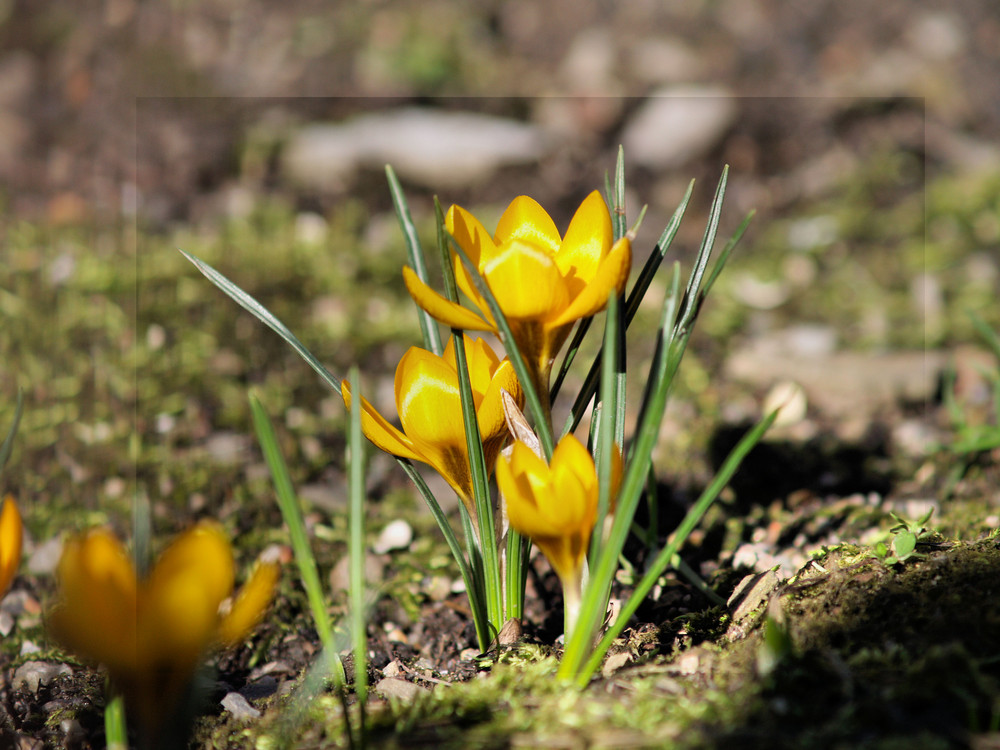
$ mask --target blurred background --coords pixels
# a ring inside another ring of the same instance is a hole
[[[677,411],[664,439],[674,440],[672,469],[704,476],[691,459],[699,419],[740,421],[778,378],[805,385],[814,430],[834,429],[846,440],[865,436],[879,410],[934,401],[941,366],[976,338],[965,308],[1000,326],[1000,140],[1000,21],[993,0],[942,2],[823,0],[792,6],[772,0],[612,4],[579,0],[415,3],[221,0],[151,3],[117,0],[66,3],[10,0],[0,3],[0,229],[3,244],[0,415],[8,420],[18,383],[30,392],[23,439],[33,466],[11,466],[6,481],[59,507],[126,509],[136,489],[199,512],[242,493],[251,449],[244,390],[258,386],[291,431],[304,482],[328,487],[343,406],[278,339],[210,287],[175,251],[179,246],[208,260],[274,310],[338,374],[360,361],[376,404],[391,410],[394,363],[419,334],[398,273],[405,254],[382,171],[387,162],[397,169],[424,239],[433,238],[433,196],[469,207],[490,227],[510,199],[523,192],[539,199],[563,229],[583,196],[602,185],[621,143],[625,147],[629,221],[650,205],[635,248],[640,261],[650,250],[693,177],[696,192],[670,258],[690,259],[723,164],[732,167],[720,236],[728,236],[751,208],[758,213],[702,320]],[[658,288],[636,326],[649,332],[663,292]]]
[[[53,573],[67,531],[105,523],[130,540],[135,500],[149,500],[156,545],[200,517],[218,518],[234,538],[241,571],[268,545],[288,545],[252,428],[246,391],[253,388],[274,420],[330,591],[344,589],[344,404],[283,341],[212,286],[176,249],[202,257],[267,306],[338,376],[359,363],[363,391],[385,414],[394,415],[393,371],[421,333],[399,271],[407,256],[386,185],[385,163],[397,170],[425,248],[434,248],[434,197],[469,208],[490,228],[516,194],[531,194],[564,230],[581,199],[602,185],[624,145],[629,223],[649,207],[634,248],[636,268],[644,261],[693,178],[693,197],[667,262],[691,263],[723,165],[731,166],[718,244],[754,209],[757,215],[705,305],[672,394],[655,459],[661,537],[669,533],[765,401],[791,384],[803,392],[797,421],[769,433],[685,547],[685,559],[706,577],[729,570],[794,572],[824,546],[885,539],[888,510],[914,520],[934,510],[933,529],[969,540],[1000,526],[1000,437],[989,374],[1000,370],[968,312],[1000,331],[1000,19],[996,0],[810,0],[723,0],[599,2],[589,0],[382,1],[264,0],[0,0],[0,433],[9,428],[19,387],[25,394],[25,414],[0,490],[16,496],[26,520],[25,560],[12,592],[0,604],[0,666],[6,668],[47,644],[41,613],[54,594]],[[400,624],[419,645],[427,609],[447,599],[456,575],[440,535],[393,460],[373,451],[367,476],[373,536],[392,518],[406,519],[414,533],[403,554],[380,555],[373,584],[385,574],[384,621]],[[100,738],[101,677],[79,669],[60,701],[22,689],[9,704],[17,731],[67,745],[64,716],[77,716]],[[291,581],[257,643],[292,674],[309,662],[314,640]],[[629,392],[641,394],[667,282],[659,278],[629,331]],[[865,704],[911,730],[941,707],[937,692],[911,714]],[[880,670],[916,687],[935,683],[924,644],[914,650],[925,672]],[[978,696],[989,659],[970,648],[974,679],[955,688]],[[462,644],[452,611],[434,658]],[[899,611],[947,612],[933,603],[890,610],[891,622],[920,623]],[[578,379],[603,327],[598,322],[585,343]],[[443,505],[453,496],[441,480],[427,476]],[[870,696],[871,672],[864,672],[853,695]],[[901,640],[880,630],[873,649]],[[95,696],[86,712],[75,708],[83,694]]]

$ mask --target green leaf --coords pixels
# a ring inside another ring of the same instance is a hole
[[[14,419],[3,443],[0,447],[0,472],[2,472],[12,452],[13,442],[17,432],[23,411],[24,398],[22,390],[19,389],[16,403]]]
[[[365,444],[361,424],[362,403],[360,398],[352,399],[348,433],[349,498],[349,537],[348,541],[350,617],[354,659],[354,692],[357,697],[358,713],[358,737],[363,737],[365,724],[365,706],[367,695],[367,637],[365,591]],[[360,394],[360,372],[354,365],[349,372],[350,382],[355,383]]]
[[[329,659],[330,674],[339,691],[347,684],[344,669],[335,647],[331,623],[323,595],[314,555],[309,544],[302,512],[272,425],[260,401],[254,393],[250,393],[249,398],[254,424],[265,459],[271,473],[282,517],[289,531],[289,536],[302,583],[320,640]]]
[[[340,380],[331,373],[326,368],[282,322],[253,297],[208,264],[183,250],[178,250],[208,279],[242,307],[256,317],[281,336],[321,377],[335,392],[340,393]]]
[[[394,206],[406,243],[409,260],[415,273],[423,283],[430,285],[425,258],[408,206],[406,199],[392,166],[386,165],[385,170]],[[443,347],[436,321],[425,311],[417,306],[419,319],[425,348],[438,356],[442,355]]]
[[[893,549],[896,555],[900,560],[904,560],[908,557],[915,551],[917,539],[916,535],[908,530],[897,535],[893,541]]]

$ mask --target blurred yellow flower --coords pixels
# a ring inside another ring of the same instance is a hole
[[[484,278],[509,323],[542,400],[548,402],[549,373],[554,359],[576,321],[594,315],[605,307],[611,290],[622,293],[630,271],[631,253],[629,237],[613,242],[612,222],[606,204],[596,190],[585,199],[576,212],[564,237],[560,235],[552,219],[536,201],[524,195],[514,199],[502,216],[492,238],[479,221],[465,210],[453,205],[446,215],[446,226]],[[498,330],[495,321],[457,254],[453,256],[457,285],[478,309],[478,313],[449,301],[422,282],[410,268],[404,268],[404,280],[414,301],[432,316],[450,326],[470,330]]]
[[[60,602],[49,614],[48,627],[55,638],[86,661],[103,664],[146,731],[156,731],[160,723],[168,716],[210,648],[230,646],[240,642],[261,617],[272,596],[279,572],[278,564],[259,562],[237,598],[230,603],[236,573],[231,547],[219,524],[203,521],[176,538],[161,555],[147,577],[140,581],[125,547],[106,529],[96,529],[67,540],[57,570]]]
[[[362,397],[362,429],[367,438],[379,448],[393,455],[426,463],[435,469],[454,489],[474,520],[473,488],[459,390],[453,336],[449,341],[441,357],[419,347],[411,347],[400,360],[395,373],[395,399],[402,430],[395,428]],[[464,336],[470,380],[487,467],[492,468],[508,437],[501,397],[502,390],[508,393],[523,407],[523,395],[511,363],[498,357],[483,339],[472,340]],[[344,379],[341,384],[344,402],[350,409],[351,385]]]
[[[0,599],[4,595],[12,582],[20,563],[23,532],[21,516],[13,497],[7,495],[4,499],[0,508]]]

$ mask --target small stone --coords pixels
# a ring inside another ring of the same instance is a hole
[[[682,655],[677,661],[677,669],[682,674],[695,674],[699,669],[701,661],[701,653],[695,649],[692,650]]]
[[[440,188],[469,185],[487,178],[500,166],[533,162],[543,155],[545,143],[541,131],[536,127],[515,121],[476,113],[447,111],[414,107],[394,109],[360,116],[343,123],[310,125],[293,135],[284,155],[284,168],[289,177],[304,185],[327,189],[341,189],[350,182],[359,167],[382,169],[390,163],[401,177]]]
[[[215,461],[225,464],[237,464],[249,453],[250,442],[246,435],[232,432],[220,431],[209,436],[205,443],[205,449]]]
[[[331,571],[329,575],[331,590],[336,591],[347,591],[350,584],[350,560],[349,556],[343,556]],[[376,586],[382,582],[384,575],[384,562],[380,557],[366,553],[364,561],[364,575],[365,583],[370,586]]]
[[[411,701],[421,694],[430,692],[428,689],[415,683],[394,677],[386,677],[379,681],[374,687],[375,691],[387,699],[396,699],[407,702]]]
[[[409,641],[404,631],[397,627],[386,633],[386,637],[388,641],[396,643],[408,644]]]
[[[387,664],[382,670],[384,677],[389,678],[397,677],[403,673],[401,662],[397,659]]]
[[[826,247],[836,241],[839,235],[839,223],[835,217],[827,215],[820,215],[791,221],[787,227],[787,240],[790,247],[795,250],[802,252]]]
[[[83,747],[83,743],[87,737],[87,733],[80,722],[76,719],[71,719],[62,720],[59,725],[63,735],[63,741],[66,747]]]
[[[36,575],[49,575],[55,571],[62,553],[63,542],[61,537],[56,536],[36,546],[29,558],[27,564],[27,572]]]
[[[409,546],[413,538],[413,532],[412,527],[404,520],[398,519],[389,523],[383,530],[373,546],[373,551],[379,554],[384,554],[390,551],[405,549]]]
[[[791,292],[790,285],[783,280],[771,281],[765,281],[748,272],[743,272],[736,275],[733,286],[733,293],[737,300],[750,307],[760,310],[769,310],[777,308],[788,300]]]
[[[736,119],[738,112],[735,100],[729,91],[722,88],[691,86],[669,86],[659,90],[640,107],[624,130],[623,139],[625,156],[634,163],[653,169],[668,169],[677,167],[701,157],[717,144]]]
[[[324,217],[314,212],[301,212],[295,217],[295,239],[305,245],[318,246],[325,240],[328,232],[328,223]]]
[[[66,664],[53,664],[41,661],[27,661],[15,670],[12,686],[15,690],[22,690],[26,689],[33,694],[37,694],[40,686],[47,686],[60,675],[72,675],[72,669]]]
[[[242,720],[246,720],[259,718],[261,713],[258,709],[254,708],[244,696],[237,692],[228,692],[221,702],[222,706],[236,718]]]
[[[336,490],[332,485],[326,483],[305,484],[298,489],[298,494],[301,499],[318,508],[333,513],[345,512],[349,506],[346,492]]]
[[[607,657],[602,667],[602,674],[605,678],[609,677],[632,661],[632,656],[630,652],[625,651]]]
[[[298,671],[288,661],[282,660],[277,660],[268,662],[261,666],[251,671],[248,677],[250,682],[254,682],[268,675],[276,674],[295,675]]]
[[[446,576],[432,576],[426,583],[424,587],[425,592],[431,601],[439,602],[444,600],[450,595],[452,582],[450,578]]]

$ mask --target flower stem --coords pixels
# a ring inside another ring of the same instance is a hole
[[[564,643],[569,643],[579,617],[582,600],[582,570],[576,572],[573,577],[562,581],[564,606]]]

